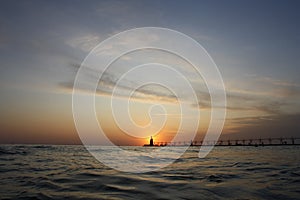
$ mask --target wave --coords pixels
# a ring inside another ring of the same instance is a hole
[[[296,148],[289,151],[282,151],[280,147],[271,149],[263,148],[248,148],[235,150],[231,148],[226,148],[213,150],[206,158],[200,159],[195,148],[191,148],[180,158],[170,165],[157,171],[138,174],[119,172],[100,163],[86,151],[83,146],[25,145],[5,145],[0,147],[0,161],[1,183],[0,198],[5,199],[131,199],[258,199],[299,199],[300,177],[300,149]],[[132,160],[139,159],[150,160],[152,158],[143,147],[125,147],[131,150],[141,151],[144,155],[138,158],[132,158]],[[161,159],[168,159],[167,155]],[[112,162],[119,160],[112,158]],[[107,151],[99,151],[100,154]],[[106,156],[112,156],[108,152]]]

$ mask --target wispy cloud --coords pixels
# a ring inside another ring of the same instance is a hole
[[[117,93],[114,93],[114,96],[121,98],[128,97],[126,94],[129,92],[135,91],[131,97],[132,100],[155,101],[160,101],[164,102],[171,103],[177,102],[177,97],[169,91],[163,89],[157,86],[153,85],[152,86],[139,88],[135,90],[135,86],[137,83],[133,81],[126,80],[122,82],[124,84],[118,84],[117,86],[119,89]],[[101,78],[96,89],[96,93],[99,95],[112,95],[114,87],[116,86],[118,80],[115,75],[107,72],[105,72]],[[92,93],[93,91],[90,90],[92,81],[94,82],[95,79],[98,80],[98,76],[94,75],[100,73],[94,69],[85,67],[85,72],[86,82],[81,82],[80,85],[82,92]],[[70,81],[68,82],[61,82],[57,85],[66,92],[73,92],[74,81]],[[79,69],[79,65],[73,64],[74,71]],[[125,91],[125,93],[122,92]]]
[[[248,90],[240,88],[227,88],[227,104],[228,117],[230,118],[237,115],[244,116],[248,116],[261,117],[279,115],[286,112],[288,108],[293,108],[292,112],[300,112],[299,105],[297,102],[292,102],[283,98],[289,96],[300,96],[300,91],[296,90],[292,93],[288,93],[279,95],[272,90],[264,91],[256,87],[252,90]],[[175,103],[178,102],[176,95],[165,89],[155,86],[138,88],[132,95],[132,100],[147,101],[159,101],[171,103]],[[122,71],[107,70],[103,75],[98,84],[96,91],[97,95],[111,95],[113,90],[117,83],[119,77],[118,73],[123,72]],[[191,104],[192,107],[203,109],[210,109],[210,96],[205,86],[203,82],[191,82],[193,86],[198,98],[198,104]],[[118,84],[118,92],[114,94],[117,97],[122,98],[127,97],[127,93],[134,90],[135,86],[139,83],[134,80],[128,80],[124,79],[121,84]],[[82,86],[82,91],[87,92],[94,92],[92,91],[87,91],[87,88],[90,88],[89,82],[99,78],[94,74],[99,74],[100,71],[95,71],[95,69],[90,68],[86,68],[85,74],[86,78],[86,82],[81,84]],[[298,87],[294,84],[290,84],[277,80],[273,81],[272,79],[262,77],[258,79],[263,81],[267,80],[268,84],[268,87],[274,87],[280,83],[288,91],[292,88]],[[67,91],[72,91],[73,87],[73,80],[69,82],[58,83],[60,88],[67,89]],[[75,72],[79,67],[79,65],[73,65]],[[186,98],[186,103],[189,103],[189,97]],[[199,83],[204,85],[199,86]]]
[[[299,123],[300,117],[300,114],[284,114],[267,117],[240,117],[229,119],[227,120],[227,124],[234,124],[233,126],[226,128],[224,132],[228,133],[222,136],[233,139],[234,138],[242,139],[243,138],[247,139],[252,138],[257,138],[278,137],[284,137],[282,136],[291,137],[299,137],[300,126]]]
[[[66,41],[66,44],[74,48],[78,48],[85,52],[89,52],[98,44],[103,40],[99,35],[95,34],[87,33],[89,34],[73,37],[71,38]]]

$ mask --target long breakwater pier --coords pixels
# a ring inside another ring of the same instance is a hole
[[[213,141],[205,141],[201,140],[197,141],[195,140],[190,141],[174,142],[156,142],[152,140],[149,144],[145,144],[144,146],[269,146],[290,145],[300,145],[300,138],[289,137],[281,137],[279,138],[269,138],[249,139],[232,139]]]

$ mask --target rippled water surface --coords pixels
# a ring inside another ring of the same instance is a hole
[[[249,147],[217,147],[204,159],[197,158],[199,147],[192,147],[179,159],[171,165],[158,171],[138,174],[119,172],[100,163],[85,150],[83,146],[58,146],[36,145],[1,145],[0,150],[0,199],[7,199],[136,199],[300,199],[300,146]],[[127,147],[127,149],[147,151],[144,147]]]

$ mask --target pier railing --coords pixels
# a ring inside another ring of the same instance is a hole
[[[211,146],[261,146],[268,146],[289,145],[300,145],[300,138],[290,137],[282,137],[278,138],[268,138],[248,139],[232,139],[213,141],[209,141],[203,142],[203,140],[184,141],[176,142],[154,142],[154,145],[159,146]]]

